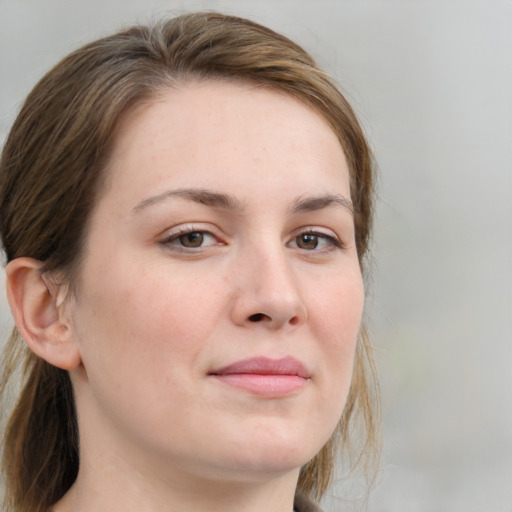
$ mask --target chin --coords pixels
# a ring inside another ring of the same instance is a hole
[[[240,471],[246,470],[254,474],[274,474],[287,473],[294,470],[298,470],[316,455],[329,438],[318,439],[318,434],[310,436],[298,435],[291,430],[284,431],[280,430],[267,429],[263,432],[259,432],[251,439],[247,439],[239,444],[234,445],[236,449],[232,457],[233,467]]]

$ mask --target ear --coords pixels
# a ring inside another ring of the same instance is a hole
[[[25,342],[34,353],[51,364],[62,369],[71,370],[81,364],[80,353],[76,345],[68,315],[65,302],[66,288],[52,282],[41,273],[42,263],[32,258],[22,257],[10,261],[6,268],[6,284],[8,301],[18,329]]]

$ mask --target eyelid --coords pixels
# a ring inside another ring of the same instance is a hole
[[[159,239],[158,243],[168,249],[177,252],[189,254],[202,252],[212,247],[228,245],[224,238],[217,233],[220,231],[210,224],[204,224],[200,222],[183,224],[167,229]],[[324,253],[338,248],[343,249],[346,245],[333,229],[316,226],[306,226],[296,230],[291,234],[286,246],[309,253]],[[179,238],[192,233],[200,233],[207,236],[211,236],[214,241],[210,243],[196,247],[189,247],[179,244]],[[297,237],[308,234],[313,235],[324,241],[327,246],[318,248],[306,249],[299,247],[296,242]]]
[[[191,253],[203,251],[208,248],[214,246],[225,245],[225,242],[214,232],[216,231],[212,226],[206,227],[200,223],[196,224],[191,223],[189,224],[180,225],[166,230],[160,238],[159,243],[164,246],[178,252]],[[191,247],[181,246],[172,243],[181,237],[193,233],[199,233],[210,236],[215,239],[216,243],[213,243],[195,248]]]
[[[328,248],[311,250],[305,252],[324,252],[331,249],[338,248],[344,248],[345,245],[338,235],[333,231],[329,229],[312,226],[308,226],[298,230],[293,234],[289,243],[292,243],[297,237],[302,235],[309,234],[317,236],[330,242],[331,246]]]

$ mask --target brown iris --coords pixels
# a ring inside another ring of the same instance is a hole
[[[298,247],[302,249],[311,250],[316,249],[318,245],[318,235],[305,233],[297,236],[296,241]]]
[[[203,243],[204,237],[203,233],[199,232],[190,232],[179,237],[179,240],[182,246],[190,248],[196,248],[200,247]]]

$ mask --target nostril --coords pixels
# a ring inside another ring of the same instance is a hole
[[[300,320],[301,319],[297,316],[294,316],[290,321],[289,323],[292,325],[296,325],[299,324]]]
[[[249,317],[249,320],[252,322],[258,322],[262,321],[266,319],[270,320],[270,317],[267,315],[260,313],[256,314],[254,314]]]

